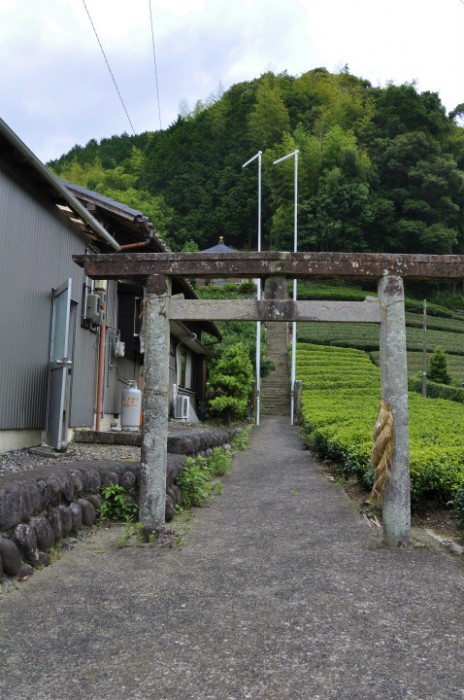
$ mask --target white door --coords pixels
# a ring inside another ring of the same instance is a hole
[[[68,281],[53,291],[50,348],[48,370],[48,383],[46,421],[43,437],[43,444],[58,450],[65,450],[67,446],[69,404],[71,384],[72,360],[72,351],[74,331],[75,314],[72,314],[71,303],[71,295],[72,281],[70,277]]]

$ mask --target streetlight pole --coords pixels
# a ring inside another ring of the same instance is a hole
[[[273,165],[280,163],[294,156],[294,241],[294,253],[298,251],[297,225],[298,225],[297,213],[298,193],[298,159],[299,151],[297,148],[295,151],[281,158],[274,161]],[[291,373],[291,425],[294,425],[294,398],[296,374],[296,322],[292,322],[292,350]],[[293,300],[297,301],[297,280],[293,279]]]
[[[256,425],[260,425],[260,383],[261,337],[261,322],[257,320],[256,333],[256,377],[255,381],[256,389]],[[258,161],[258,235],[257,250],[261,253],[261,222],[262,200],[262,151],[258,151],[258,153],[242,165],[242,169],[246,167],[257,159]],[[261,278],[257,279],[257,300],[261,301]]]

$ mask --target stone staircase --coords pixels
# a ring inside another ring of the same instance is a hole
[[[267,322],[267,357],[275,364],[275,369],[267,376],[261,380],[260,403],[262,417],[275,416],[290,416],[290,381],[287,339],[287,324],[282,322]]]

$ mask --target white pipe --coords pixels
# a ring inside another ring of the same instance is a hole
[[[299,151],[297,148],[295,151],[273,162],[275,164],[285,161],[291,157],[295,157],[294,178],[294,252],[298,252],[298,238],[297,234],[298,228],[297,206],[298,200],[298,159]],[[294,425],[294,393],[296,377],[296,322],[292,322],[292,348],[291,371],[291,425]],[[293,300],[297,301],[297,280],[293,279]]]
[[[256,426],[260,424],[260,383],[261,333],[261,322],[258,320],[256,328],[256,357],[255,361],[256,367],[256,375],[255,379],[256,393]],[[241,166],[244,168],[258,158],[258,244],[257,251],[261,252],[261,220],[262,199],[261,195],[262,187],[262,151],[259,151],[258,153]],[[257,299],[261,301],[261,279],[258,277],[257,286]]]

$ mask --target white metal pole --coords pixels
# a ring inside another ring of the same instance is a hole
[[[291,375],[291,425],[294,425],[294,402],[295,392],[296,370],[296,322],[294,321],[292,325],[292,352]],[[297,209],[298,197],[298,159],[299,151],[295,149],[294,193],[294,252],[298,252],[298,240],[297,236],[298,226],[298,213]],[[293,300],[297,301],[297,281],[295,277],[293,281]]]
[[[298,157],[299,151],[297,148],[295,151],[277,160],[272,164],[276,164],[286,160],[291,157],[295,157],[294,178],[294,252],[298,252],[297,227],[298,222],[297,213],[298,191]],[[292,349],[291,372],[291,425],[294,425],[294,393],[296,377],[296,322],[292,322]],[[293,300],[297,301],[297,280],[294,278],[293,285]]]
[[[256,375],[255,379],[256,393],[256,425],[260,425],[260,381],[261,337],[261,322],[259,320],[256,327],[256,358],[255,362],[256,366]],[[258,245],[258,252],[261,252],[261,216],[262,200],[261,196],[262,186],[262,151],[260,151],[241,167],[244,168],[258,158]],[[258,277],[257,286],[257,296],[258,302],[261,298],[261,279]]]

